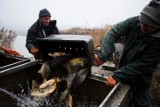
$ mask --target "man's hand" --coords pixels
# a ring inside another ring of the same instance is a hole
[[[99,58],[97,54],[94,54],[94,61],[93,62],[95,66],[99,66],[99,65],[103,64],[103,61]]]
[[[32,49],[31,47],[31,54],[35,56],[37,55],[39,51],[38,48],[33,47]]]
[[[117,81],[110,75],[106,80],[106,85],[109,86],[114,87],[116,85]]]

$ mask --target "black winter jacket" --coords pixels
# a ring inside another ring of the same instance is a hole
[[[56,25],[56,20],[51,20],[49,26],[45,27],[41,25],[39,20],[37,20],[29,29],[27,33],[26,44],[26,46],[29,52],[30,52],[31,48],[33,47],[37,47],[38,46],[36,40],[36,38],[44,38],[46,36],[50,36],[52,34],[59,34],[59,31]],[[44,35],[43,30],[42,32],[42,28],[44,30],[46,35]]]

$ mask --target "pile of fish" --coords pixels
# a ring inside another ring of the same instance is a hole
[[[37,84],[35,80],[32,80],[32,88],[30,92],[30,95],[36,100],[42,103],[44,101],[44,99],[49,97],[53,94],[57,92],[61,95],[57,96],[59,97],[58,104],[60,101],[64,101],[63,104],[64,107],[72,107],[73,103],[73,99],[71,94],[70,92],[70,88],[71,90],[73,86],[77,86],[76,85],[81,83],[81,81],[83,81],[82,77],[79,76],[83,75],[84,76],[88,75],[84,72],[87,72],[87,61],[85,58],[79,57],[74,57],[65,62],[60,65],[55,66],[51,68],[51,72],[46,71],[46,63],[49,63],[47,62],[43,63],[41,69],[37,72],[40,73],[43,79],[43,81],[41,84]],[[54,98],[55,97],[51,98],[54,99]],[[44,104],[40,104],[42,105]]]

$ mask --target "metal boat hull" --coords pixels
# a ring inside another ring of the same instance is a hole
[[[72,91],[73,99],[73,106],[78,107],[86,106],[103,107],[113,107],[117,105],[119,106],[117,107],[126,107],[128,106],[129,98],[129,87],[123,84],[119,83],[114,87],[107,87],[103,79],[101,79],[98,77],[92,75],[88,77],[87,78],[79,87]],[[32,82],[32,80],[41,66],[38,61],[31,61],[33,62],[28,62],[24,64],[22,64],[18,66],[13,67],[12,69],[8,69],[4,71],[4,72],[0,74],[0,82],[1,80],[0,88],[2,88],[9,91],[18,96],[21,95],[23,96],[23,97],[19,96],[22,98],[24,97],[24,95],[27,96],[31,88]],[[18,101],[10,96],[2,92],[0,92],[0,96],[1,100],[0,102],[0,106],[17,106],[17,103]]]

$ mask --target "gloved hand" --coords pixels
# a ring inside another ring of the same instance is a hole
[[[39,51],[38,48],[32,47],[31,50],[31,54],[36,55],[38,52]]]
[[[110,75],[106,80],[106,85],[109,86],[114,87],[116,85],[117,81]]]
[[[97,54],[94,54],[94,59],[93,57],[94,61],[93,62],[95,66],[99,66],[99,65],[103,64],[103,61],[99,58]]]

